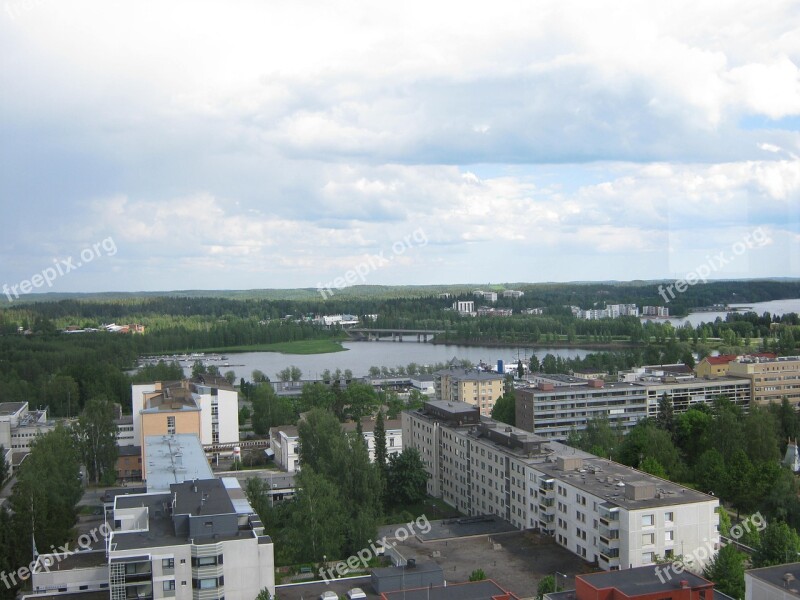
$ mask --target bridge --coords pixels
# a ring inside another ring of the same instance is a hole
[[[356,337],[363,340],[366,336],[366,341],[379,341],[381,336],[387,337],[391,336],[393,342],[396,341],[403,342],[403,336],[417,336],[417,342],[424,343],[428,341],[428,336],[445,333],[445,330],[422,329],[377,328],[350,328],[345,331],[352,337]]]

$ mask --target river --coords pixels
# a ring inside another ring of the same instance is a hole
[[[781,315],[792,312],[800,313],[800,299],[787,299],[753,303],[729,304],[730,308],[740,308],[753,311],[760,315],[766,312],[776,315]],[[686,317],[682,317],[665,319],[650,319],[659,322],[664,322],[668,321],[677,327],[681,326],[688,321],[694,328],[702,322],[714,322],[717,316],[724,320],[728,312],[713,312],[701,312],[689,313]],[[643,323],[649,318],[642,318]]]

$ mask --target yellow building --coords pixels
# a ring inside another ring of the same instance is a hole
[[[147,460],[145,439],[149,436],[161,436],[173,434],[193,434],[201,439],[201,410],[193,398],[190,391],[182,387],[159,386],[158,390],[143,394],[143,406],[141,410],[140,443],[142,450],[142,478],[146,480]]]
[[[724,377],[729,375],[729,365],[734,361],[740,358],[776,358],[776,354],[766,353],[759,353],[743,356],[732,354],[704,357],[695,367],[694,372],[698,378],[711,378]]]
[[[800,403],[800,356],[774,358],[756,357],[744,357],[730,363],[728,370],[728,374],[733,377],[744,377],[751,380],[751,402],[758,405],[768,404],[771,402],[780,403],[785,395],[791,404],[795,405]]]
[[[463,402],[479,408],[481,415],[489,417],[496,401],[504,392],[504,376],[498,373],[453,367],[434,372],[434,383],[437,399],[449,402]]]

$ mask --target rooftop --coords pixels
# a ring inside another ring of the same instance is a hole
[[[118,454],[120,457],[131,456],[141,456],[141,446],[130,445],[128,446],[118,446]]]
[[[176,434],[172,435],[150,436],[145,437],[146,474],[148,491],[166,491],[172,484],[195,479],[209,479],[214,477],[198,437],[194,434]]]
[[[450,367],[450,368],[439,370],[433,374],[438,377],[447,376],[455,380],[464,380],[471,381],[476,380],[495,381],[504,379],[504,375],[490,371],[483,371],[475,369],[469,369],[457,367]]]
[[[747,570],[746,574],[752,577],[760,580],[780,589],[785,594],[791,594],[800,598],[800,563],[791,563],[756,569]]]
[[[199,480],[182,482],[170,486],[170,491],[176,499],[174,514],[209,515],[228,514],[236,512],[228,492],[222,480],[211,478]]]
[[[24,408],[28,404],[25,402],[0,402],[0,417],[5,416],[11,416],[15,414]]]
[[[384,592],[382,596],[389,600],[494,600],[507,596],[512,600],[518,598],[505,590],[492,580],[482,580],[482,581],[458,583],[445,586],[428,587],[409,590],[400,590],[392,592]]]
[[[627,597],[632,597],[650,594],[668,593],[672,591],[681,589],[681,581],[686,581],[691,589],[706,588],[714,585],[711,581],[687,571],[661,582],[653,566],[644,566],[637,568],[578,575],[575,577],[597,589],[604,589],[615,588],[623,593]]]

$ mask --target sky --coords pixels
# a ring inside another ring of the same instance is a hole
[[[36,292],[75,292],[318,287],[335,284],[409,284],[678,279],[699,270],[711,278],[800,277],[800,3],[795,1],[653,2],[542,0],[477,2],[255,1],[0,0],[0,286]]]

